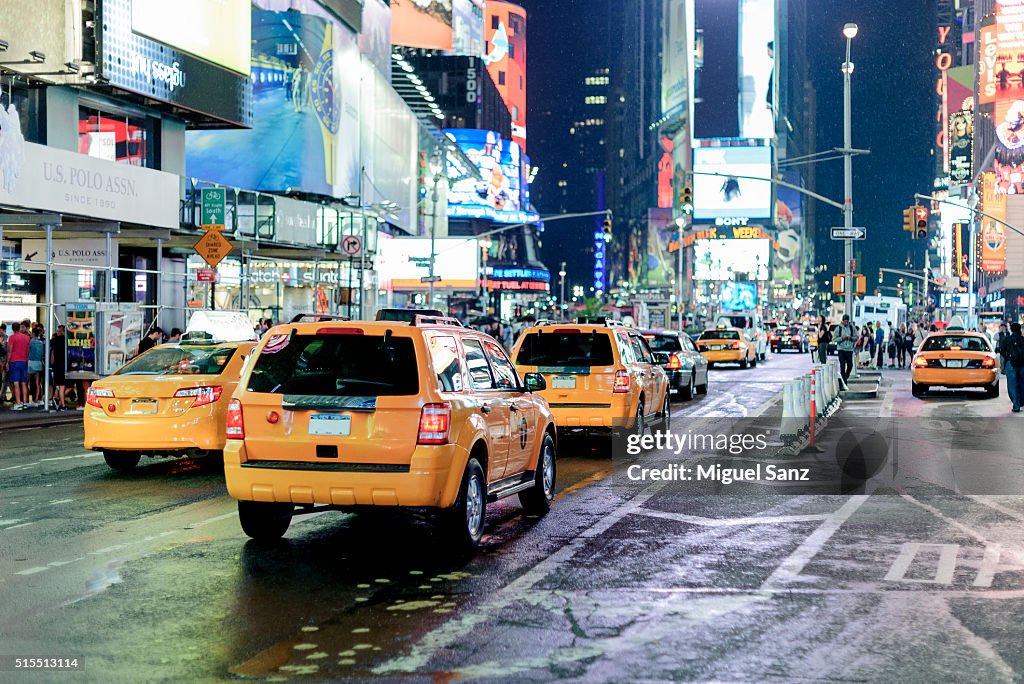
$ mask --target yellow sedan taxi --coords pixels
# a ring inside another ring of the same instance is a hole
[[[962,388],[983,388],[989,398],[998,397],[1000,372],[997,356],[988,338],[984,334],[946,328],[947,330],[927,336],[912,361],[912,395],[922,397],[933,387]]]
[[[719,327],[715,329],[703,331],[696,340],[697,348],[707,360],[709,369],[720,363],[736,363],[743,369],[750,367],[756,367],[757,363],[756,343],[746,340],[741,330],[737,328]]]
[[[242,531],[257,540],[282,537],[295,514],[327,509],[351,511],[391,508],[425,509],[433,514],[445,536],[459,546],[473,548],[482,538],[487,503],[515,494],[527,511],[543,515],[549,508],[555,489],[555,428],[547,403],[536,392],[544,388],[543,377],[526,375],[522,379],[498,342],[449,318],[418,315],[411,321],[327,321],[281,325],[270,329],[254,352],[228,410],[224,459],[227,490],[237,501]]]
[[[576,324],[555,323],[527,328],[520,336],[511,354],[521,373],[540,373],[548,388],[540,393],[548,401],[560,432],[610,433],[613,428],[623,428],[642,435],[647,428],[668,430],[671,414],[668,376],[640,332],[614,323]]]

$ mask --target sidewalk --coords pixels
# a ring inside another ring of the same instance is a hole
[[[7,429],[35,427],[81,423],[83,412],[75,410],[53,411],[47,412],[42,408],[17,411],[13,411],[8,408],[0,408],[0,432]]]

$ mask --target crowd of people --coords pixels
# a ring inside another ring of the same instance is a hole
[[[43,375],[45,371],[46,341],[44,325],[27,319],[9,324],[11,332],[7,333],[7,326],[0,326],[0,385],[6,393],[9,386],[13,402],[9,410],[16,411],[44,407],[50,400],[55,408],[63,409],[68,388],[65,376],[65,326],[59,325],[50,340],[50,397],[45,397],[45,383]]]

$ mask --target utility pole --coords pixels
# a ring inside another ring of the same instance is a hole
[[[844,147],[843,151],[844,163],[844,227],[848,230],[853,228],[852,168],[852,110],[851,77],[854,67],[851,61],[851,44],[858,31],[857,24],[847,23],[842,30],[846,40],[846,58],[842,68],[844,87]],[[852,239],[846,239],[844,247],[845,295],[845,312],[852,322],[853,314],[853,294],[854,290],[853,273],[854,248]]]

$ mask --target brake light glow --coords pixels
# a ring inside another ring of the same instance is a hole
[[[681,360],[677,354],[673,353],[670,355],[669,362],[666,368],[670,370],[677,370],[682,368],[682,364]]]
[[[624,393],[629,392],[631,383],[630,382],[630,377],[628,371],[619,369],[615,373],[613,387],[613,393]]]
[[[927,367],[928,363],[928,359],[918,356],[920,357],[915,358],[914,363],[915,367]]]
[[[734,349],[740,349],[740,343],[738,342],[734,342],[731,344],[731,348]]]
[[[236,399],[232,399],[228,407],[226,422],[226,437],[230,439],[245,439],[243,412],[241,403]]]
[[[99,408],[103,408],[101,401],[102,398],[115,398],[114,392],[110,389],[90,387],[87,392],[87,405],[93,406]]]
[[[218,401],[222,393],[222,386],[206,386],[182,389],[176,392],[174,398],[183,398],[194,397],[192,408],[199,407]]]
[[[430,403],[423,406],[420,417],[417,441],[417,445],[442,445],[448,443],[451,423],[451,405],[440,403]]]
[[[951,351],[961,351],[962,347],[958,345],[951,345],[950,348]]]
[[[994,368],[996,364],[994,357],[987,357],[982,360],[981,365],[984,368]]]
[[[346,327],[321,327],[316,330],[316,335],[364,335],[364,330],[360,328]]]

